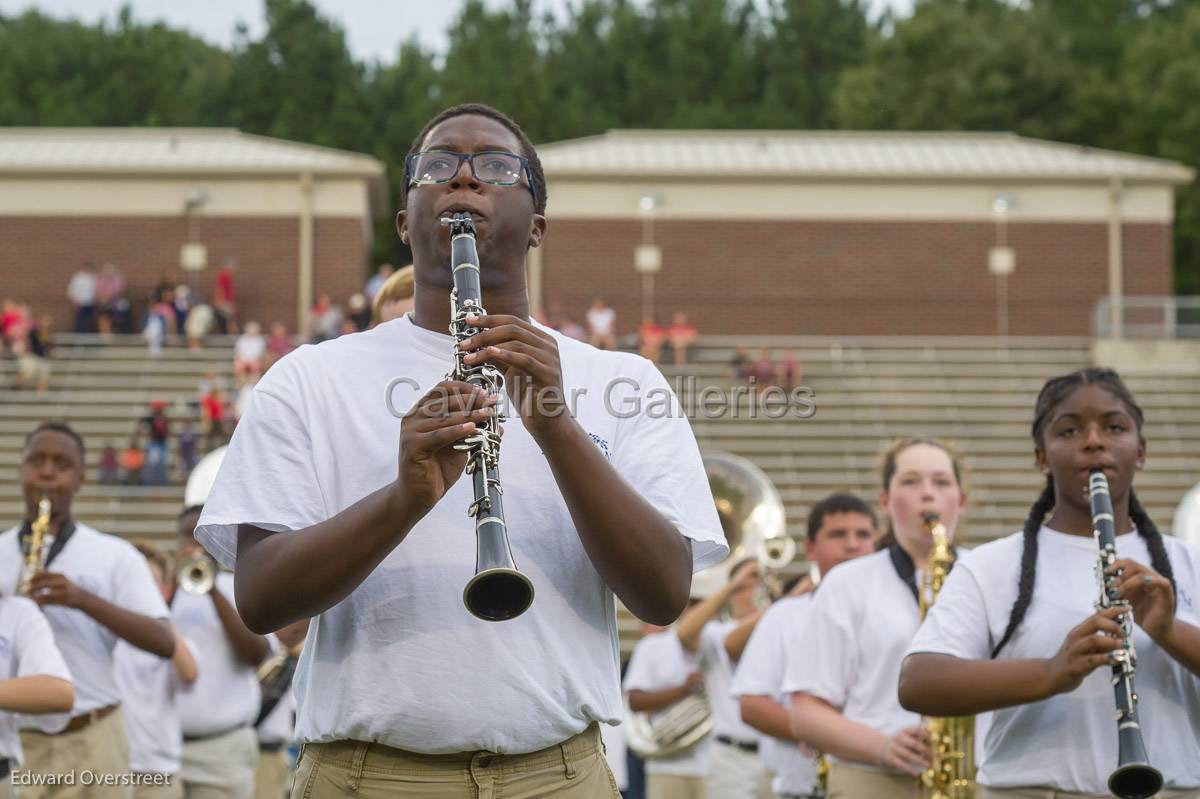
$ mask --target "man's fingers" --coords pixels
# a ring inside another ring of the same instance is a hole
[[[437,416],[421,417],[414,419],[408,431],[411,434],[422,435],[430,432],[463,425],[469,422],[481,425],[487,421],[495,413],[494,409],[489,407],[468,411],[456,411]]]
[[[474,433],[477,429],[474,423],[469,422],[423,433],[416,437],[415,445],[418,451],[424,453],[433,453]]]

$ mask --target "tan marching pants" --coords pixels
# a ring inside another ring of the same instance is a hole
[[[183,799],[184,793],[182,780],[176,775],[170,775],[168,785],[152,785],[142,784],[135,787],[133,795],[134,799]]]
[[[913,799],[917,796],[916,779],[908,775],[877,771],[843,763],[833,763],[830,767],[828,779],[828,799]]]
[[[260,751],[255,776],[255,788],[254,799],[282,799],[287,795],[289,772],[289,762],[283,751],[276,751],[272,752]]]
[[[110,775],[128,775],[130,770],[129,748],[121,710],[117,709],[105,717],[76,732],[51,735],[32,730],[22,730],[20,735],[25,757],[23,770],[44,775],[73,775],[73,785],[23,785],[20,789],[20,799],[133,799],[133,788],[129,785],[94,785],[96,777],[104,778]]]
[[[0,799],[15,799],[15,794],[12,786],[11,777],[7,776],[0,780]]]
[[[349,796],[364,799],[390,799],[394,797],[417,799],[621,799],[602,749],[598,725],[593,723],[587,730],[563,742],[532,753],[503,755],[480,751],[440,755],[424,755],[377,744],[348,740],[303,746],[290,799],[344,799]]]
[[[707,783],[705,778],[680,775],[662,774],[646,774],[646,799],[707,799]]]
[[[1088,794],[1058,791],[1046,788],[995,789],[984,786],[977,786],[976,799],[1109,799],[1110,794]],[[1200,799],[1200,790],[1195,789],[1181,790],[1169,790],[1160,791],[1154,799]]]

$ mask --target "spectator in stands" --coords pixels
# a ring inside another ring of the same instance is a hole
[[[197,453],[198,436],[190,420],[185,420],[177,435],[180,472],[182,477],[186,479],[197,462],[198,458]]]
[[[112,445],[111,440],[105,440],[103,449],[101,451],[99,462],[99,484],[104,485],[115,485],[119,479],[119,463],[117,451]]]
[[[175,334],[181,337],[186,336],[186,320],[196,299],[189,285],[185,282],[180,282],[173,288],[173,304],[176,320]]]
[[[652,314],[646,314],[639,330],[639,354],[657,364],[660,359],[667,332],[663,327],[657,324]]]
[[[154,400],[150,406],[150,414],[141,421],[147,437],[146,456],[143,481],[146,485],[165,485],[168,477],[168,443],[170,435],[170,422],[166,415],[166,402],[162,400]]]
[[[201,414],[205,444],[205,451],[210,452],[214,449],[226,443],[225,422],[225,404],[224,393],[220,386],[214,384],[203,396],[201,403]]]
[[[750,375],[753,379],[757,393],[762,394],[774,385],[775,368],[770,356],[769,349],[764,347],[760,349],[759,357],[754,362],[750,370]]]
[[[244,330],[235,343],[234,366],[235,379],[246,382],[253,382],[257,380],[263,371],[263,360],[266,352],[267,342],[261,331],[259,324],[255,321],[250,321],[246,325]]]
[[[120,456],[120,462],[124,483],[131,486],[136,485],[141,485],[142,473],[146,458],[145,453],[142,447],[139,433],[135,433],[130,439],[128,445],[122,452]]]
[[[215,319],[217,331],[221,334],[233,334],[237,333],[236,308],[234,281],[234,270],[236,263],[233,258],[226,258],[222,265],[216,273],[212,298],[212,307]]]
[[[197,385],[197,397],[201,400],[214,389],[225,389],[224,381],[219,377],[216,368],[210,368]]]
[[[184,327],[190,350],[197,351],[202,349],[205,338],[211,330],[215,319],[215,314],[211,305],[203,302],[198,302],[189,309]]]
[[[14,345],[14,352],[18,358],[17,388],[22,387],[27,384],[33,385],[39,395],[45,394],[48,389],[50,376],[50,359],[52,355],[50,338],[51,320],[49,316],[43,315],[37,324],[29,327],[25,339]]]
[[[396,271],[395,267],[389,263],[384,263],[379,266],[375,274],[370,277],[366,283],[364,288],[364,292],[366,299],[369,303],[373,303],[379,292]]]
[[[677,311],[672,316],[672,323],[666,332],[673,352],[673,358],[675,366],[680,367],[687,363],[689,348],[694,345],[698,337],[697,329],[689,322],[685,313]]]
[[[349,298],[348,303],[348,312],[347,320],[353,324],[353,330],[343,332],[356,332],[368,329],[370,327],[372,311],[364,295],[360,293],[356,293]]]
[[[283,323],[278,321],[273,323],[266,347],[266,366],[268,367],[294,349],[294,345]]]
[[[584,341],[588,339],[587,333],[583,326],[569,316],[562,317],[560,331],[564,335],[579,341]]]
[[[372,305],[372,326],[399,318],[412,310],[414,302],[414,289],[413,266],[408,265],[393,273],[382,286],[374,298]]]
[[[0,304],[0,354],[7,356],[12,350],[13,341],[20,339],[19,330],[16,329],[21,319],[18,305],[11,297],[5,297]]]
[[[340,332],[342,319],[342,313],[340,308],[332,303],[330,295],[326,293],[321,293],[310,315],[309,332],[309,339],[311,343],[319,343],[325,340],[336,338]]]
[[[150,356],[156,358],[161,355],[168,328],[168,316],[164,311],[164,303],[158,302],[151,306],[146,316],[146,321],[141,335],[147,343]]]
[[[597,348],[612,350],[616,350],[615,329],[615,310],[607,306],[602,298],[596,297],[586,315],[591,344]]]
[[[127,285],[124,277],[113,263],[105,262],[96,281],[97,323],[99,333],[106,338],[110,336],[114,330],[125,332],[128,327],[130,305],[126,296]]]
[[[747,347],[743,346],[739,346],[729,363],[729,370],[728,375],[731,382],[744,382],[749,379],[751,363]]]
[[[91,333],[96,331],[97,275],[94,263],[90,261],[85,261],[80,269],[75,272],[70,281],[67,290],[67,294],[74,308],[74,333]]]
[[[796,357],[794,349],[786,349],[782,359],[776,366],[776,381],[779,386],[788,392],[801,385],[803,365]]]

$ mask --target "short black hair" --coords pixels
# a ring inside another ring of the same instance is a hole
[[[44,421],[26,436],[22,450],[28,450],[34,436],[42,432],[56,432],[67,436],[74,440],[79,449],[81,467],[85,466],[86,449],[83,438],[65,421]]]
[[[527,159],[535,193],[535,213],[545,214],[547,195],[547,190],[544,172],[538,155],[532,143],[519,124],[502,112],[488,105],[477,103],[464,103],[447,108],[439,113],[426,123],[414,140],[406,156],[402,192],[403,207],[407,207],[407,197],[411,187],[411,181],[408,172],[408,157],[419,152],[425,139],[431,130],[445,120],[460,116],[473,115],[487,117],[501,124],[518,138],[522,150],[521,155]]]
[[[177,521],[182,519],[189,515],[202,512],[204,507],[204,504],[192,504],[184,507],[177,516]]]
[[[860,513],[870,518],[872,525],[877,527],[877,519],[875,514],[866,502],[854,495],[847,493],[835,493],[819,501],[810,511],[807,521],[807,538],[814,542],[826,516],[835,513]]]
[[[751,556],[743,558],[732,565],[729,570],[728,573],[729,578],[732,578],[735,573],[744,565],[751,562],[758,562],[758,558]]]

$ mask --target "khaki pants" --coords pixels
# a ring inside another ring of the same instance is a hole
[[[993,789],[984,786],[977,786],[977,799],[1109,799],[1110,794],[1087,794],[1058,791],[1046,788]],[[1200,799],[1200,790],[1193,789],[1183,790],[1173,790],[1169,789],[1161,791],[1155,795],[1156,799]]]
[[[213,738],[184,742],[180,774],[186,799],[251,799],[254,792],[254,781],[258,755],[257,736],[253,729],[247,726]]]
[[[696,777],[666,774],[646,774],[646,799],[707,799],[706,782],[705,777]]]
[[[364,799],[390,799],[394,797],[422,799],[619,799],[619,794],[601,748],[598,725],[592,724],[588,729],[566,741],[532,753],[513,755],[471,752],[442,755],[424,755],[376,744],[349,740],[304,745],[291,792],[291,799],[344,799],[349,796]]]
[[[140,784],[134,788],[133,799],[183,799],[184,795],[182,780],[176,775],[170,775],[169,785],[156,785]]]
[[[737,747],[716,741],[712,746],[711,763],[707,784],[707,799],[757,799],[757,790],[760,777],[764,771],[761,759],[757,753],[743,750]]]
[[[10,776],[7,776],[0,780],[0,799],[15,799],[15,795]]]
[[[289,772],[289,764],[288,759],[282,751],[259,752],[255,780],[255,788],[254,799],[282,799],[287,795]]]
[[[88,772],[86,782],[94,782],[94,777],[128,774],[130,770],[129,749],[121,710],[117,709],[106,717],[92,723],[78,732],[49,735],[33,730],[22,730],[20,736],[25,755],[24,770],[39,774],[62,777],[71,776],[73,785],[62,784],[20,787],[20,799],[133,799],[132,786],[85,784],[84,772]]]
[[[917,795],[917,779],[907,775],[876,771],[842,763],[835,763],[830,766],[828,781],[828,799],[914,799]]]

